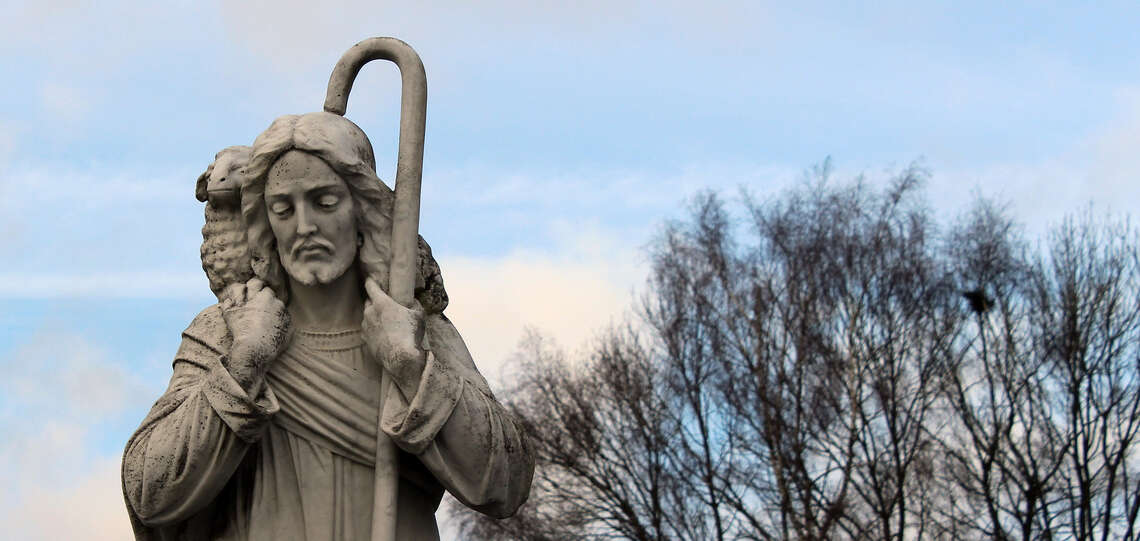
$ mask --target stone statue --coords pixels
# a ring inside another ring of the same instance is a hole
[[[251,146],[230,146],[218,152],[214,160],[196,182],[195,195],[198,200],[206,203],[201,258],[211,289],[220,301],[223,290],[227,285],[244,283],[253,277],[245,228],[240,209],[241,170],[248,164]]]
[[[405,107],[395,194],[377,178],[372,147],[363,131],[326,102],[326,112],[281,116],[248,147],[225,148],[197,181],[196,196],[207,203],[201,260],[219,303],[204,309],[183,333],[169,386],[126,445],[121,475],[136,539],[315,540],[438,540],[434,513],[445,490],[472,508],[496,517],[511,516],[527,497],[535,463],[521,425],[495,400],[453,324],[441,313],[448,303],[440,272],[426,243],[414,233],[418,212],[418,178],[414,184],[415,213],[409,230],[406,204],[401,208],[401,174],[420,169],[405,162]],[[397,62],[406,76],[409,47],[389,37],[359,43],[347,81],[329,82],[343,104],[357,69],[380,49],[405,55]],[[422,110],[419,116],[419,154],[422,158]],[[408,234],[402,246],[395,236]]]

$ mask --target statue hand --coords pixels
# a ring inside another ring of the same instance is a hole
[[[365,284],[368,298],[365,302],[362,325],[364,342],[371,356],[393,375],[397,384],[406,394],[415,392],[426,360],[426,351],[420,347],[425,332],[424,311],[417,302],[413,308],[406,308],[391,298],[370,277]]]
[[[229,370],[242,385],[260,380],[269,363],[280,354],[288,343],[291,333],[291,318],[283,302],[275,296],[274,291],[258,279],[253,277],[249,282],[229,285],[222,293],[222,315],[233,337]]]

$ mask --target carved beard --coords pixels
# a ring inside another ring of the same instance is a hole
[[[330,256],[330,260],[320,261],[310,261],[300,260],[292,253],[284,253],[278,244],[278,256],[287,275],[293,280],[305,286],[328,285],[341,277],[356,260],[356,250],[351,250],[350,254],[339,254],[334,251]],[[332,243],[323,243],[331,247]],[[297,251],[295,247],[293,252]]]

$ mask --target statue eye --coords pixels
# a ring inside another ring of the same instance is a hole
[[[324,209],[330,210],[336,207],[340,200],[338,196],[331,194],[322,194],[317,200],[317,205]]]
[[[283,201],[276,201],[271,204],[269,208],[271,212],[278,216],[284,216],[288,214],[292,209],[291,205]]]

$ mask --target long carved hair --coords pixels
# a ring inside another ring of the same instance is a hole
[[[363,277],[373,278],[386,289],[391,255],[390,245],[392,221],[391,212],[394,194],[376,175],[374,153],[369,140],[357,125],[341,116],[325,112],[278,117],[254,142],[249,163],[244,171],[241,192],[241,207],[252,258],[251,263],[254,274],[277,292],[278,297],[287,298],[287,281],[277,253],[276,240],[270,226],[264,196],[269,169],[281,155],[290,150],[300,150],[321,158],[345,181],[353,199],[357,228],[362,237],[356,260]]]

